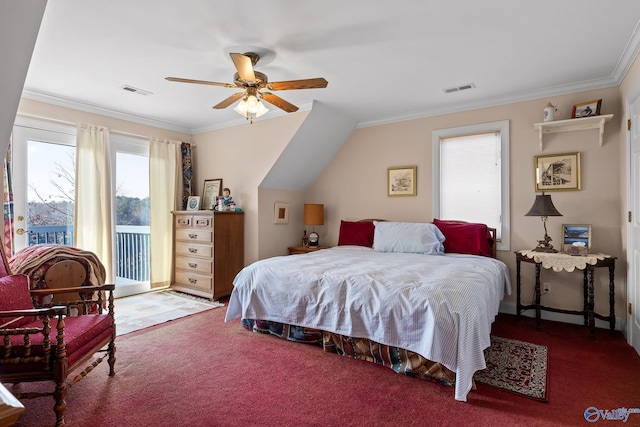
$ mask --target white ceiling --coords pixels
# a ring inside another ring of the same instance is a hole
[[[255,69],[268,75],[270,81],[325,77],[330,84],[324,89],[281,91],[275,93],[304,110],[310,108],[313,98],[352,116],[362,126],[544,97],[540,110],[555,95],[618,85],[639,50],[640,1],[634,0],[540,0],[533,2],[506,0],[333,0],[311,1],[277,0],[266,1],[232,0],[49,0],[25,84],[24,97],[195,134],[245,122],[232,108],[213,110],[212,106],[234,93],[234,89],[165,81],[166,76],[232,83],[235,69],[227,53],[253,51],[263,54]],[[473,83],[477,88],[447,95],[442,89]],[[125,84],[153,93],[147,97],[120,89]],[[258,121],[284,113],[268,105],[271,111]]]

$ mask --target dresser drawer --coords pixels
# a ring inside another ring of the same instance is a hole
[[[204,257],[211,258],[213,255],[213,249],[211,245],[201,244],[196,243],[176,242],[175,245],[175,251],[176,255],[191,256]]]
[[[212,284],[212,277],[189,272],[175,271],[175,284],[192,288],[204,290],[208,290],[209,291],[213,289]]]
[[[174,219],[175,224],[176,228],[183,227],[191,227],[193,222],[193,216],[189,215],[176,215]]]
[[[211,217],[200,217],[194,216],[193,219],[192,223],[193,227],[198,228],[207,228],[211,229],[212,228],[212,224],[213,222]]]
[[[212,231],[204,229],[176,229],[176,240],[180,240],[200,242],[212,242]]]
[[[183,270],[188,270],[193,272],[202,274],[211,275],[213,271],[212,268],[212,262],[211,260],[195,258],[191,258],[176,256],[175,263],[175,268]]]

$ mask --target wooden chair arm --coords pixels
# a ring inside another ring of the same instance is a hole
[[[33,290],[29,291],[34,295],[47,295],[60,293],[77,292],[100,291],[111,291],[115,290],[115,284],[106,284],[99,286],[83,286],[79,287],[59,288],[31,289]]]
[[[32,316],[40,316],[47,315],[51,317],[56,316],[61,314],[65,314],[66,307],[62,306],[52,306],[54,307],[28,309],[18,310],[4,311],[0,311],[0,317],[16,317],[21,316],[25,317]]]

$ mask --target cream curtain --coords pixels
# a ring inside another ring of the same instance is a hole
[[[150,188],[150,276],[152,288],[170,285],[171,274],[173,245],[172,232],[172,218],[171,211],[178,209],[178,201],[181,190],[181,175],[180,171],[181,159],[181,142],[170,140],[161,141],[154,137],[150,141],[149,163]]]
[[[75,204],[74,229],[75,231],[74,246],[95,253],[106,268],[106,283],[114,283],[113,244],[112,186],[109,132],[107,128],[89,124],[85,126],[79,124],[77,132],[76,155]]]

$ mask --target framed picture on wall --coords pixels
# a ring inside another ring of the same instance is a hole
[[[274,224],[287,224],[289,216],[289,203],[276,202],[274,206]]]
[[[548,191],[564,191],[581,190],[580,152],[570,153],[534,156],[535,192]]]
[[[203,209],[212,210],[214,209],[217,198],[222,195],[222,179],[209,179],[204,181],[203,191],[202,198],[202,203]]]
[[[387,174],[387,190],[388,196],[416,196],[416,172],[417,166],[401,166],[399,167],[389,167]]]

